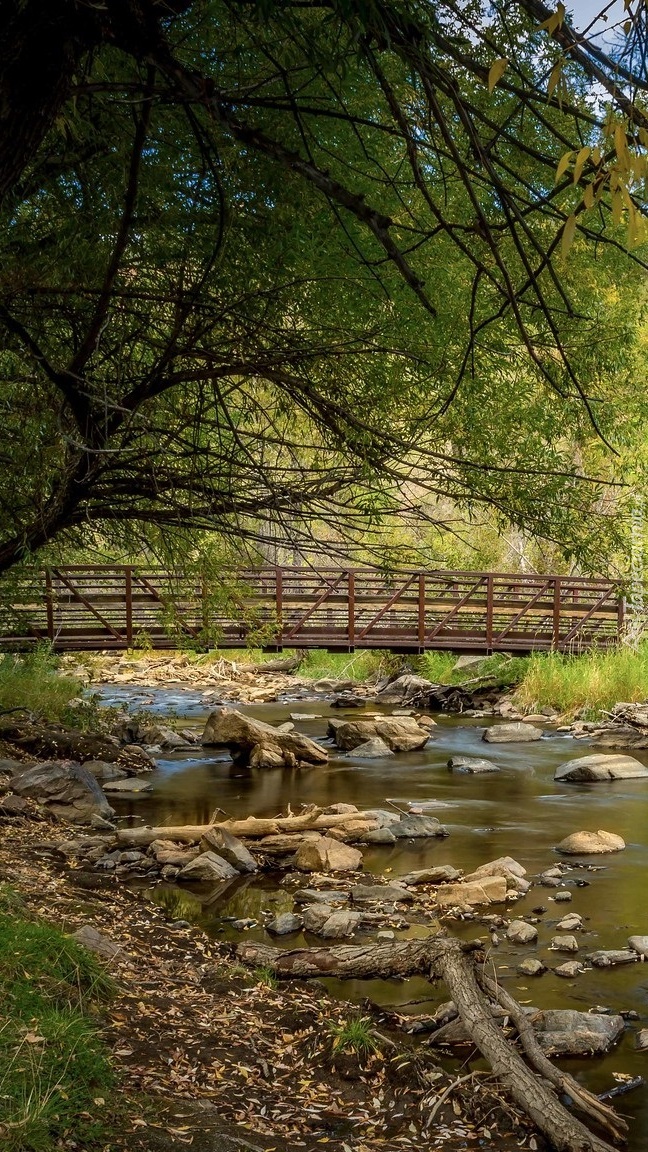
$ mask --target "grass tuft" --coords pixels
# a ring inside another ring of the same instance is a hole
[[[372,1024],[369,1017],[354,1016],[343,1022],[330,1022],[328,1026],[333,1037],[333,1052],[353,1052],[361,1057],[365,1057],[379,1050],[377,1039],[372,1028]]]

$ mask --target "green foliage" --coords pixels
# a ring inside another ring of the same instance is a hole
[[[270,989],[276,989],[278,986],[278,981],[272,970],[266,966],[259,966],[253,970],[252,975],[256,984],[261,985]]]
[[[417,670],[424,676],[436,683],[443,684],[463,684],[474,680],[476,688],[481,683],[504,689],[518,684],[525,677],[528,660],[523,657],[512,657],[502,654],[495,654],[489,657],[485,657],[473,665],[455,670],[456,654],[430,651],[417,658]]]
[[[105,1134],[96,1098],[111,1090],[113,1079],[107,1053],[100,1040],[93,1013],[114,987],[96,958],[53,927],[34,920],[27,920],[15,912],[15,897],[3,888],[0,892],[0,1135],[5,1152],[48,1152],[71,1142],[86,1148],[97,1146]]]

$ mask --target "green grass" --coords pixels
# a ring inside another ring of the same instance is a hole
[[[473,681],[483,681],[503,689],[517,685],[525,676],[528,662],[528,658],[512,657],[502,654],[496,654],[473,664],[455,671],[454,667],[458,657],[451,652],[427,652],[416,658],[416,669],[419,674],[438,684],[461,684]]]
[[[48,720],[74,722],[77,710],[70,707],[70,702],[82,693],[82,683],[72,676],[62,675],[57,669],[57,661],[46,648],[38,648],[33,652],[23,655],[6,654],[0,657],[0,712],[9,713],[8,720],[20,718],[21,712],[11,713],[15,709],[21,709]]]
[[[528,657],[526,671],[515,692],[515,701],[529,712],[547,705],[554,707],[564,714],[583,713],[585,718],[595,718],[618,702],[639,702],[648,699],[648,641],[636,648],[620,647],[606,651],[592,651],[580,656],[563,655],[556,653],[537,655]]]
[[[406,661],[403,657],[382,650],[368,650],[351,653],[334,653],[315,649],[307,651],[299,669],[299,675],[307,679],[315,680],[324,679],[349,680],[358,683],[377,680],[388,675],[395,675],[402,671],[407,671]]]
[[[271,968],[267,966],[259,966],[253,970],[252,976],[256,985],[262,985],[270,989],[276,989],[279,983]]]
[[[354,1016],[343,1022],[331,1022],[328,1026],[333,1037],[332,1052],[354,1052],[359,1056],[367,1056],[377,1051],[379,1046],[373,1030],[370,1018],[366,1017]]]
[[[106,1137],[105,1117],[113,1078],[106,1049],[100,1039],[95,1014],[113,987],[97,959],[74,941],[47,924],[26,917],[14,892],[0,887],[0,1144],[4,1152],[50,1152],[62,1146],[89,1148],[100,1147]]]

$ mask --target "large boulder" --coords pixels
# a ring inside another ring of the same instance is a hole
[[[301,871],[308,872],[355,871],[361,869],[363,857],[361,851],[326,836],[318,836],[318,839],[306,840],[301,844],[294,857],[294,867]]]
[[[556,768],[554,775],[555,781],[570,782],[596,782],[623,779],[648,778],[648,768],[639,761],[630,756],[619,754],[612,754],[596,753],[564,762]]]
[[[520,722],[499,723],[491,726],[484,731],[483,740],[487,742],[497,743],[520,742],[529,742],[539,740],[543,735],[543,730],[521,720]]]
[[[603,854],[616,852],[625,849],[625,842],[620,836],[603,830],[599,830],[595,832],[585,831],[575,832],[562,840],[556,847],[559,852],[570,855],[593,854]]]
[[[413,701],[422,703],[428,699],[435,686],[430,680],[410,673],[400,676],[384,687],[378,694],[376,699],[382,703],[407,703]]]
[[[605,1053],[617,1042],[624,1030],[625,1025],[622,1016],[569,1010],[546,1010],[533,1017],[533,1024],[539,1043],[546,1055],[551,1056],[571,1055],[576,1056],[587,1056]]]
[[[52,760],[30,766],[12,779],[12,790],[21,796],[36,800],[56,816],[73,823],[90,824],[94,815],[108,820],[115,814],[95,777],[77,762],[66,760]]]
[[[328,763],[328,753],[319,745],[307,737],[293,731],[287,732],[233,710],[222,708],[211,713],[206,723],[201,742],[205,746],[224,747],[228,749],[236,763],[260,768],[316,766]]]
[[[332,724],[328,727],[338,748],[348,751],[352,750],[376,738],[380,737],[393,752],[403,752],[419,750],[424,747],[430,736],[430,731],[421,727],[414,717],[378,717],[368,720],[356,720]]]

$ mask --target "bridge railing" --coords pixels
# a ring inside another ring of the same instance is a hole
[[[202,646],[239,647],[250,641],[267,648],[385,648],[408,652],[442,649],[482,652],[547,650],[574,651],[616,643],[623,631],[624,601],[620,587],[611,581],[562,576],[474,572],[407,571],[388,575],[376,569],[271,567],[242,571],[221,585],[191,575],[143,566],[62,566],[28,573],[0,587],[0,644],[7,649],[48,639],[57,649],[123,649],[141,646],[169,648],[184,642]]]

